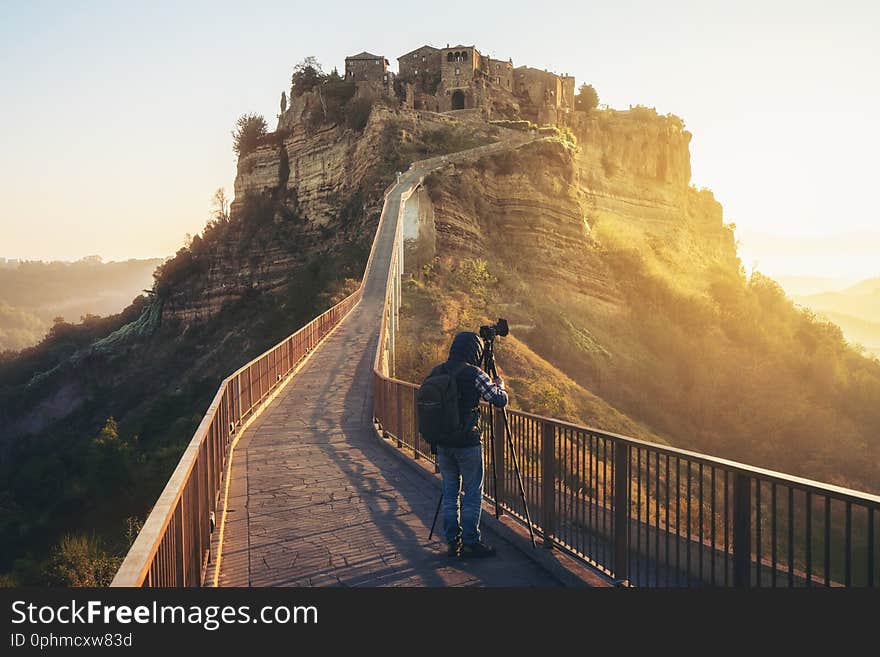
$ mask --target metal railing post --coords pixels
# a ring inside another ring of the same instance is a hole
[[[241,389],[241,375],[237,375],[235,378],[235,386],[238,405],[238,410],[236,426],[238,426],[241,424],[242,412]]]
[[[413,438],[413,456],[415,460],[419,460],[421,457],[419,451],[419,433],[417,419],[417,410],[415,394],[415,390],[408,388],[406,394],[408,401],[408,407],[410,410],[410,426]]]
[[[555,425],[544,421],[542,430],[542,519],[544,542],[544,547],[550,549],[553,545],[552,537],[556,534],[555,494],[556,482],[555,446]]]
[[[620,441],[613,443],[614,457],[613,473],[614,479],[614,515],[613,530],[614,552],[614,578],[622,582],[629,580],[629,539],[630,499],[630,446]]]
[[[493,463],[497,474],[496,481],[497,489],[493,491],[495,499],[495,516],[500,518],[503,514],[502,504],[504,500],[505,482],[505,465],[504,456],[505,432],[503,414],[501,409],[491,406],[491,410],[494,434],[494,444]]]
[[[397,439],[397,448],[403,448],[403,438],[402,434],[403,432],[402,411],[401,388],[398,383],[394,383],[396,404],[396,421],[395,432]]]
[[[733,531],[734,587],[750,587],[750,579],[751,543],[750,539],[751,527],[751,478],[739,472],[734,479],[733,502]]]

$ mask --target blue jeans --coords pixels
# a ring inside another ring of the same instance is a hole
[[[484,471],[482,449],[481,445],[467,447],[437,447],[437,460],[442,479],[442,509],[446,540],[451,543],[460,537],[464,544],[477,544],[480,540],[479,525],[482,507],[482,495]],[[460,491],[464,491],[464,498],[460,499]]]

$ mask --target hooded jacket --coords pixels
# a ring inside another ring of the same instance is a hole
[[[483,353],[484,345],[479,335],[473,332],[460,332],[455,336],[449,351],[448,360],[442,365],[435,367],[431,374],[439,373],[440,368],[445,366],[448,372],[455,372],[456,380],[459,393],[459,413],[465,433],[462,443],[455,446],[460,447],[476,446],[481,444],[481,431],[479,425],[479,403],[482,398],[498,407],[506,406],[508,399],[507,394],[503,386],[496,385],[479,366]]]

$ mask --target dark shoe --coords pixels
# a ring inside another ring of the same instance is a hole
[[[460,556],[462,547],[461,538],[448,542],[447,556],[452,557],[456,557]]]
[[[460,556],[464,558],[478,558],[491,557],[496,555],[496,551],[494,547],[489,546],[481,542],[473,544],[464,544],[461,549]]]

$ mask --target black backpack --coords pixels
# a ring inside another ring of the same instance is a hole
[[[423,381],[416,394],[418,429],[425,439],[434,447],[438,445],[455,445],[461,443],[464,435],[459,409],[459,394],[456,376],[467,365],[464,363],[452,369],[445,363],[434,371]]]

